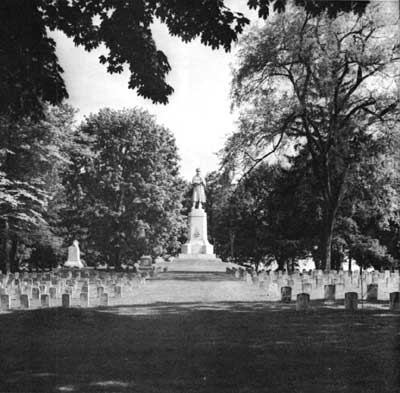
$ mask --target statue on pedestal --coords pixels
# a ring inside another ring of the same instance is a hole
[[[157,269],[166,269],[170,271],[193,272],[225,272],[228,266],[215,256],[213,245],[209,243],[208,239],[207,222],[207,213],[203,208],[206,201],[205,189],[206,183],[200,172],[200,169],[196,169],[196,174],[192,180],[192,201],[193,205],[191,210],[188,215],[188,226],[187,239],[186,243],[182,245],[181,252],[177,258],[171,262],[158,263]]]
[[[192,200],[193,204],[193,208],[199,208],[203,207],[202,204],[204,205],[206,201],[205,190],[206,183],[204,179],[201,175],[200,170],[198,167],[196,170],[196,175],[193,177],[192,181],[193,189]]]

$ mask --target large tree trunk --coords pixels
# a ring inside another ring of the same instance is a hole
[[[120,250],[118,247],[115,251],[114,256],[114,262],[115,270],[121,270],[121,263],[120,254]]]
[[[230,237],[229,235],[230,245],[230,254],[232,261],[235,261],[235,233],[232,231],[230,231]]]
[[[342,173],[340,177],[340,181],[337,185],[337,192],[326,192],[325,201],[324,228],[323,235],[323,239],[322,243],[323,247],[321,254],[322,266],[326,271],[330,271],[332,266],[332,243],[337,213],[342,200],[344,196],[346,191],[346,187],[345,185],[348,172],[348,166]],[[328,189],[334,188],[332,182]]]
[[[19,269],[19,265],[16,255],[17,257],[17,252],[18,242],[16,239],[12,239],[11,244],[9,255],[10,267],[10,271],[13,273],[17,272]]]
[[[276,257],[276,260],[278,264],[278,270],[284,270],[285,267],[287,262],[290,260],[287,259],[282,257],[278,257],[277,259]]]
[[[327,207],[327,211],[325,215],[325,221],[323,237],[322,242],[323,248],[321,254],[322,261],[322,265],[323,269],[329,272],[331,269],[332,255],[332,243],[335,223],[336,221],[336,216],[338,205],[337,202],[335,207]]]
[[[4,222],[4,230],[3,249],[4,261],[2,264],[1,269],[4,273],[8,273],[11,271],[10,266],[10,252],[11,246],[10,248],[9,229],[9,225],[7,217]]]

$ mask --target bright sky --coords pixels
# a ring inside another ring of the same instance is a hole
[[[231,74],[230,65],[234,59],[233,53],[225,53],[222,49],[217,51],[203,45],[197,40],[188,44],[183,43],[180,38],[171,37],[163,24],[156,23],[153,30],[156,43],[168,57],[172,70],[168,76],[168,81],[173,87],[175,91],[167,105],[154,105],[151,101],[140,98],[135,91],[128,89],[129,70],[119,74],[110,75],[106,71],[106,67],[99,63],[98,58],[104,52],[105,47],[88,53],[82,47],[75,47],[74,43],[61,32],[51,33],[57,43],[57,53],[61,65],[65,71],[63,76],[70,96],[69,103],[79,111],[78,116],[79,121],[91,113],[96,113],[100,108],[107,107],[118,109],[138,106],[146,109],[156,116],[157,123],[164,125],[174,133],[181,158],[181,175],[190,180],[199,166],[204,174],[218,168],[218,160],[216,153],[223,147],[225,136],[233,131],[234,125],[234,118],[230,111],[230,102],[229,98]],[[232,9],[251,15],[248,9],[243,7],[244,2],[240,0],[231,0]]]
[[[168,105],[156,105],[137,96],[135,91],[128,89],[129,72],[111,75],[106,72],[106,67],[99,63],[98,58],[106,49],[102,48],[88,53],[83,48],[74,46],[73,42],[60,32],[51,33],[57,43],[57,53],[61,64],[65,72],[64,77],[70,97],[69,103],[79,110],[78,119],[82,120],[85,116],[95,112],[104,107],[119,109],[137,106],[144,108],[156,116],[157,123],[164,125],[174,133],[181,158],[181,174],[187,179],[191,179],[197,167],[202,169],[203,174],[218,168],[218,159],[216,154],[223,146],[226,135],[234,130],[234,117],[230,112],[230,102],[229,98],[231,74],[230,64],[234,61],[234,53],[226,53],[222,50],[215,51],[202,45],[198,40],[188,44],[183,43],[179,38],[171,37],[164,25],[156,23],[153,30],[156,43],[166,54],[172,67],[168,80],[175,90]],[[254,20],[258,19],[255,12],[250,12],[246,6],[247,1],[239,0],[231,0],[226,2],[233,10],[241,12]],[[391,4],[392,9],[397,11],[397,0],[378,0],[382,3]]]

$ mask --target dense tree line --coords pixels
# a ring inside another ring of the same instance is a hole
[[[321,235],[324,223],[317,183],[312,170],[309,156],[303,148],[298,155],[282,162],[273,164],[263,163],[256,167],[247,177],[237,184],[233,182],[234,177],[227,172],[209,174],[208,179],[208,206],[210,218],[210,235],[215,245],[216,251],[226,259],[230,258],[240,263],[251,260],[256,263],[263,261],[276,261],[281,269],[293,270],[296,260],[312,256],[318,268],[323,268],[323,259],[321,253]],[[332,244],[332,268],[339,269],[344,260],[354,261],[365,267],[371,265],[377,268],[395,268],[399,266],[400,226],[400,189],[398,140],[383,140],[374,142],[374,146],[364,157],[358,168],[347,181],[348,191],[339,209]]]
[[[293,0],[299,8],[288,7],[287,0],[248,0],[246,4],[268,22],[264,27],[254,28],[242,39],[232,88],[234,105],[241,111],[239,130],[230,137],[223,153],[224,172],[208,175],[208,206],[211,236],[220,255],[240,260],[273,255],[282,267],[287,266],[297,258],[311,253],[321,268],[336,267],[346,254],[360,263],[392,264],[399,260],[398,147],[399,97],[393,82],[398,64],[398,42],[392,30],[383,28],[373,13],[364,14],[367,1],[331,1]],[[88,51],[104,44],[109,53],[99,58],[110,73],[119,73],[127,63],[131,74],[128,86],[156,103],[166,103],[173,90],[166,81],[170,66],[164,53],[158,49],[150,30],[155,17],[168,27],[170,33],[188,41],[199,37],[204,45],[229,50],[249,22],[245,16],[228,8],[223,0],[172,1],[3,0],[0,5],[0,88],[0,270],[16,270],[24,262],[53,264],[62,261],[61,248],[76,236],[81,240],[88,264],[103,262],[117,266],[135,260],[143,253],[175,253],[183,234],[181,196],[187,186],[179,178],[175,141],[169,132],[156,124],[148,114],[140,110],[118,111],[104,110],[90,117],[78,128],[73,125],[73,109],[61,104],[68,95],[49,30],[60,30]],[[296,152],[282,165],[261,164],[272,153],[287,149]],[[245,176],[235,185],[237,171]],[[280,12],[272,17],[268,15],[272,9]]]
[[[135,262],[144,252],[153,256],[177,251],[183,226],[181,214],[181,198],[183,183],[179,176],[178,156],[174,138],[168,130],[157,125],[148,113],[138,109],[115,111],[105,109],[89,117],[78,128],[73,125],[74,111],[70,106],[46,107],[44,120],[36,121],[26,117],[19,121],[5,117],[0,118],[0,207],[1,271],[17,271],[25,262],[35,266],[49,267],[65,261],[65,248],[76,237],[81,243],[85,261],[90,265],[102,263],[118,267],[123,263]]]
[[[17,121],[5,116],[0,117],[0,206],[1,270],[17,270],[20,262],[26,258],[27,248],[34,249],[53,254],[52,250],[57,253],[60,242],[58,227],[58,215],[61,204],[60,196],[62,192],[61,173],[68,166],[71,146],[71,134],[74,112],[71,107],[65,106],[59,107],[45,107],[45,118],[39,122],[35,122],[27,117]]]
[[[242,169],[246,174],[273,153],[293,147],[307,157],[307,164],[312,173],[313,191],[317,200],[322,222],[320,229],[319,255],[323,267],[329,270],[331,266],[333,244],[339,211],[351,192],[352,181],[366,154],[375,151],[377,161],[381,150],[377,143],[385,138],[390,139],[399,131],[399,93],[395,82],[400,59],[398,55],[398,38],[394,30],[387,26],[374,9],[362,16],[340,15],[335,19],[331,19],[325,14],[314,16],[297,8],[293,8],[284,14],[278,15],[263,27],[254,28],[242,40],[238,54],[238,61],[234,73],[232,93],[234,105],[241,111],[239,130],[230,137],[225,147],[224,156],[225,163]]]
[[[72,163],[64,180],[67,198],[66,220],[69,228],[74,228],[69,235],[81,238],[88,251],[87,258],[91,264],[105,263],[119,267],[122,263],[135,262],[143,254],[157,255],[176,252],[179,248],[178,240],[184,225],[180,212],[182,207],[183,182],[179,176],[178,156],[174,137],[168,130],[157,125],[154,120],[147,112],[140,110],[130,110],[114,111],[106,109],[89,117],[76,133],[75,142],[80,146],[88,146],[87,154],[82,154],[81,149],[72,155]]]

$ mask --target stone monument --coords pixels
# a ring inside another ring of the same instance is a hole
[[[215,256],[213,246],[208,242],[207,223],[207,215],[204,209],[204,205],[206,201],[205,190],[206,183],[200,172],[197,168],[196,173],[192,180],[192,207],[188,217],[188,239],[186,243],[182,245],[181,254],[171,262],[164,262],[158,266],[166,268],[170,271],[187,271],[191,272],[195,271],[204,272],[225,272],[230,265],[229,263],[225,263]]]
[[[84,265],[80,258],[80,255],[79,244],[77,240],[74,240],[72,245],[68,248],[68,260],[64,263],[64,267],[69,268],[84,268]]]
[[[193,205],[188,217],[188,240],[182,247],[182,254],[179,256],[186,257],[190,255],[201,256],[201,258],[207,256],[213,259],[215,258],[213,251],[213,246],[208,242],[207,227],[207,215],[203,207],[206,201],[205,192],[205,187],[206,183],[198,168],[195,175],[192,180],[193,189],[192,194],[192,201]]]

